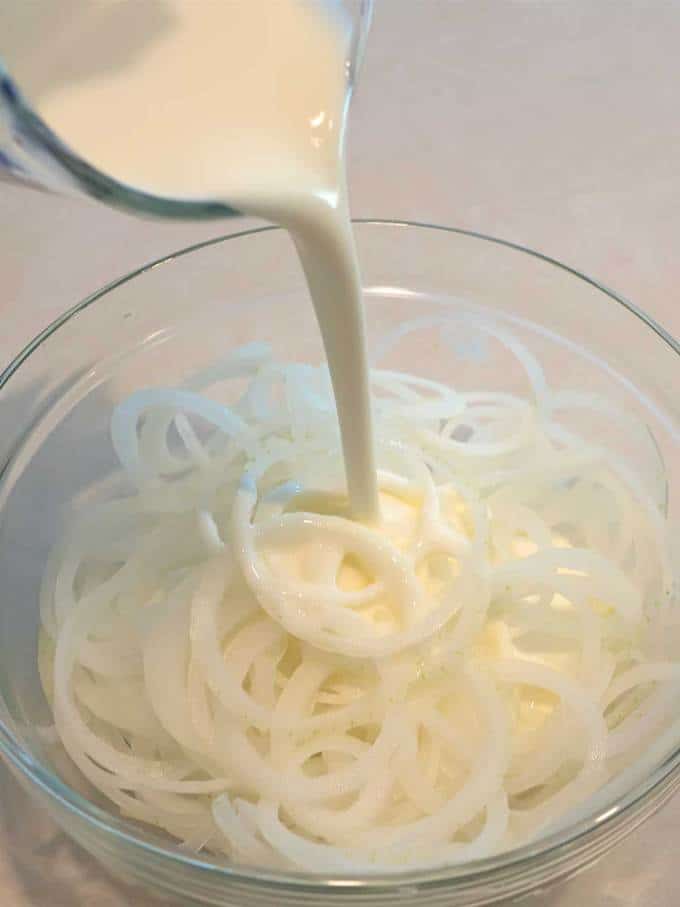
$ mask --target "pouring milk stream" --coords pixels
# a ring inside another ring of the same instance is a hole
[[[64,142],[98,170],[136,189],[177,199],[221,199],[243,212],[283,225],[292,235],[307,279],[325,347],[337,405],[351,509],[356,518],[376,517],[378,504],[360,278],[348,207],[343,157],[344,130],[348,97],[347,63],[350,52],[351,24],[340,4],[292,0],[233,2],[169,0],[160,7],[166,17],[143,47],[128,52],[124,64],[106,65],[107,31],[99,28],[92,48],[92,30],[83,30],[83,52],[102,52],[102,66],[91,68],[85,78],[69,77],[56,33],[53,44],[39,50],[63,77],[32,86],[30,67],[24,72],[19,51],[9,62],[38,113]],[[95,7],[97,16],[113,8],[107,1]],[[31,6],[17,14],[31,26]],[[34,17],[46,8],[33,3]]]

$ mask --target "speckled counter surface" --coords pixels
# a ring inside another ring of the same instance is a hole
[[[354,213],[455,225],[511,239],[565,261],[628,296],[677,336],[680,332],[680,122],[677,99],[680,76],[680,0],[377,0],[376,18],[350,130],[350,176]],[[91,205],[0,185],[0,365],[5,364],[37,331],[88,292],[148,260],[198,240],[229,231],[230,224],[177,225],[138,221]],[[111,880],[94,862],[67,841],[0,768],[0,904],[4,907],[128,907],[155,907],[158,903]],[[536,907],[672,907],[680,902],[680,869],[675,858],[680,834],[680,797],[597,866],[566,885],[525,902]]]

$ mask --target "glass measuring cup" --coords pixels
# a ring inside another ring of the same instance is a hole
[[[23,4],[8,4],[0,13],[0,179],[64,194],[86,196],[132,212],[163,217],[187,219],[206,219],[238,216],[241,212],[223,201],[215,199],[181,199],[149,193],[133,187],[96,168],[65,142],[39,115],[4,61],[12,58],[4,41],[9,43],[18,36],[19,47],[11,49],[14,56],[25,51],[29,65],[41,70],[44,78],[50,78],[50,65],[45,60],[45,41],[49,42],[49,28],[59,28],[59,22],[68,19],[70,28],[92,10],[92,0],[69,0],[69,10],[60,9],[60,19],[52,23],[41,15],[39,22],[44,32],[42,36],[31,34],[31,28],[21,16]],[[373,0],[312,0],[343,13],[349,22],[351,37],[346,65],[347,77],[346,112],[356,79],[372,14]],[[127,6],[129,27],[133,28],[139,14],[162,13],[165,0],[147,0],[144,7],[131,3]]]

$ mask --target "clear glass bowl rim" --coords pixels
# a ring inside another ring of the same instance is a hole
[[[149,857],[223,878],[226,885],[230,882],[267,888],[270,892],[331,895],[332,890],[353,889],[367,895],[414,886],[421,892],[441,890],[458,882],[478,885],[502,883],[504,876],[529,869],[538,870],[577,844],[587,850],[588,838],[612,825],[634,818],[637,809],[673,778],[680,776],[680,745],[624,796],[573,825],[501,855],[454,866],[389,874],[315,876],[305,873],[272,871],[257,867],[226,866],[195,855],[184,854],[143,840],[135,835],[126,821],[98,807],[64,783],[50,770],[31,756],[16,739],[7,725],[0,720],[0,754],[31,783],[80,819],[106,833],[123,845],[146,852]],[[608,287],[552,257],[512,242],[474,231],[414,221],[370,218],[353,219],[356,225],[434,231],[461,236],[501,246],[530,256],[557,268],[595,288],[626,309],[648,327],[680,358],[680,343],[643,310]],[[263,226],[222,235],[184,248],[155,260],[109,283],[85,298],[52,322],[23,349],[0,374],[0,393],[12,377],[37,349],[71,319],[112,291],[157,266],[219,243],[283,230],[275,226]],[[0,465],[0,479],[12,455],[12,451]]]

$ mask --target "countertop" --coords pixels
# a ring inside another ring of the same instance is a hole
[[[362,78],[352,111],[349,162],[354,215],[399,218],[454,225],[509,239],[549,254],[604,282],[645,309],[674,335],[680,334],[680,256],[680,119],[676,113],[680,70],[680,0],[379,0]],[[4,365],[37,331],[88,292],[148,260],[198,240],[229,231],[233,224],[173,224],[142,221],[90,204],[0,184],[0,365]],[[0,768],[0,900],[9,907],[76,907],[97,902],[98,907],[149,907],[156,902],[113,881],[30,804],[25,796]],[[575,880],[528,902],[536,907],[668,907],[680,902],[680,875],[675,854],[680,834],[680,797],[600,863]]]

